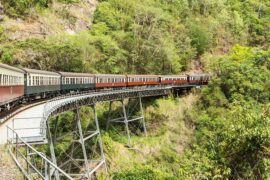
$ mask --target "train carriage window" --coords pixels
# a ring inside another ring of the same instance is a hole
[[[7,75],[5,75],[5,80],[4,85],[7,85],[8,79]]]
[[[35,86],[35,79],[36,79],[34,75],[32,78],[32,85]]]
[[[2,80],[3,75],[1,73],[0,76],[0,85],[3,85],[3,78]]]
[[[39,84],[39,77],[37,75],[35,78],[35,85],[38,86]]]
[[[45,75],[43,78],[43,85],[47,85],[47,77]]]

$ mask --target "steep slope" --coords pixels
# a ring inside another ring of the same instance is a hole
[[[45,38],[48,36],[65,33],[71,34],[75,34],[82,30],[86,30],[90,28],[92,20],[93,14],[97,4],[97,0],[83,0],[76,3],[65,4],[55,1],[54,3],[50,4],[49,8],[41,9],[35,6],[30,8],[29,12],[27,15],[16,17],[9,16],[7,12],[9,8],[2,5],[2,21],[0,24],[4,29],[5,27],[6,36],[9,41],[20,40],[31,38]]]

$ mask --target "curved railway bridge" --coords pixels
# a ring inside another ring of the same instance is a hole
[[[110,102],[106,127],[109,128],[115,123],[122,123],[128,138],[127,146],[132,147],[129,123],[139,121],[146,136],[147,132],[144,119],[142,102],[142,98],[147,97],[151,97],[166,96],[172,93],[176,94],[180,91],[187,90],[199,85],[181,85],[179,86],[168,86],[142,87],[83,92],[76,94],[72,94],[61,96],[55,98],[28,108],[8,119],[0,125],[0,144],[8,144],[10,154],[27,179],[79,179],[83,178],[90,179],[98,172],[103,172],[106,176],[107,172],[107,167],[105,159],[97,115],[96,105],[101,102]],[[74,111],[74,129],[67,134],[59,134],[57,130],[59,125],[58,120],[60,114],[67,111]],[[91,130],[85,129],[82,124],[80,109],[84,106],[89,106],[92,110],[91,117],[94,123]],[[70,146],[65,154],[64,160],[56,155],[56,146],[59,141],[67,139],[70,143]],[[112,103],[118,103],[121,112],[119,117],[113,119]],[[39,146],[43,146],[46,144],[49,149],[49,155],[38,150]],[[138,113],[133,113],[135,111]]]

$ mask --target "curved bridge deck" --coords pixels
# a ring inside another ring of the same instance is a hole
[[[40,104],[36,106],[29,108],[9,119],[4,123],[0,127],[0,144],[6,143],[7,137],[10,135],[7,131],[6,125],[8,126],[16,131],[22,139],[23,138],[26,142],[39,142],[46,141],[46,132],[45,134],[46,122],[49,117],[66,111],[76,109],[77,106],[90,105],[99,102],[120,100],[126,98],[146,97],[168,95],[172,89],[185,89],[194,87],[197,85],[183,85],[181,86],[170,86],[148,87],[133,88],[119,89],[99,91],[100,92],[93,91],[85,92],[78,94],[74,94],[70,95],[60,96],[51,100],[46,103]]]

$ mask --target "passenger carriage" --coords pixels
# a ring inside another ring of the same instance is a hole
[[[22,99],[22,98],[24,94],[24,71],[23,71],[19,69],[8,65],[2,64],[0,64],[0,110],[3,109],[8,109]]]
[[[64,92],[77,91],[81,91],[95,88],[95,75],[90,74],[86,73],[80,73],[62,72],[58,72],[61,76],[61,91]]]
[[[161,84],[168,85],[176,85],[187,84],[188,82],[188,76],[186,75],[162,75],[161,77],[160,75],[160,80]]]
[[[36,98],[40,96],[40,97],[44,98],[47,96],[53,96],[59,93],[60,91],[60,83],[61,75],[57,73],[48,71],[39,70],[24,68],[23,69],[25,72],[25,95],[28,97],[34,97]]]
[[[106,74],[98,74],[94,76],[96,77],[95,78],[96,88],[101,88],[118,87],[125,87],[127,85],[126,76],[127,75],[110,74],[104,75]]]
[[[190,84],[199,84],[197,85],[203,84],[207,84],[211,77],[211,74],[190,74],[192,75],[187,75],[189,76],[188,80]]]
[[[153,85],[158,85],[160,83],[159,76],[155,75],[127,75],[127,85],[130,86],[136,86]]]

